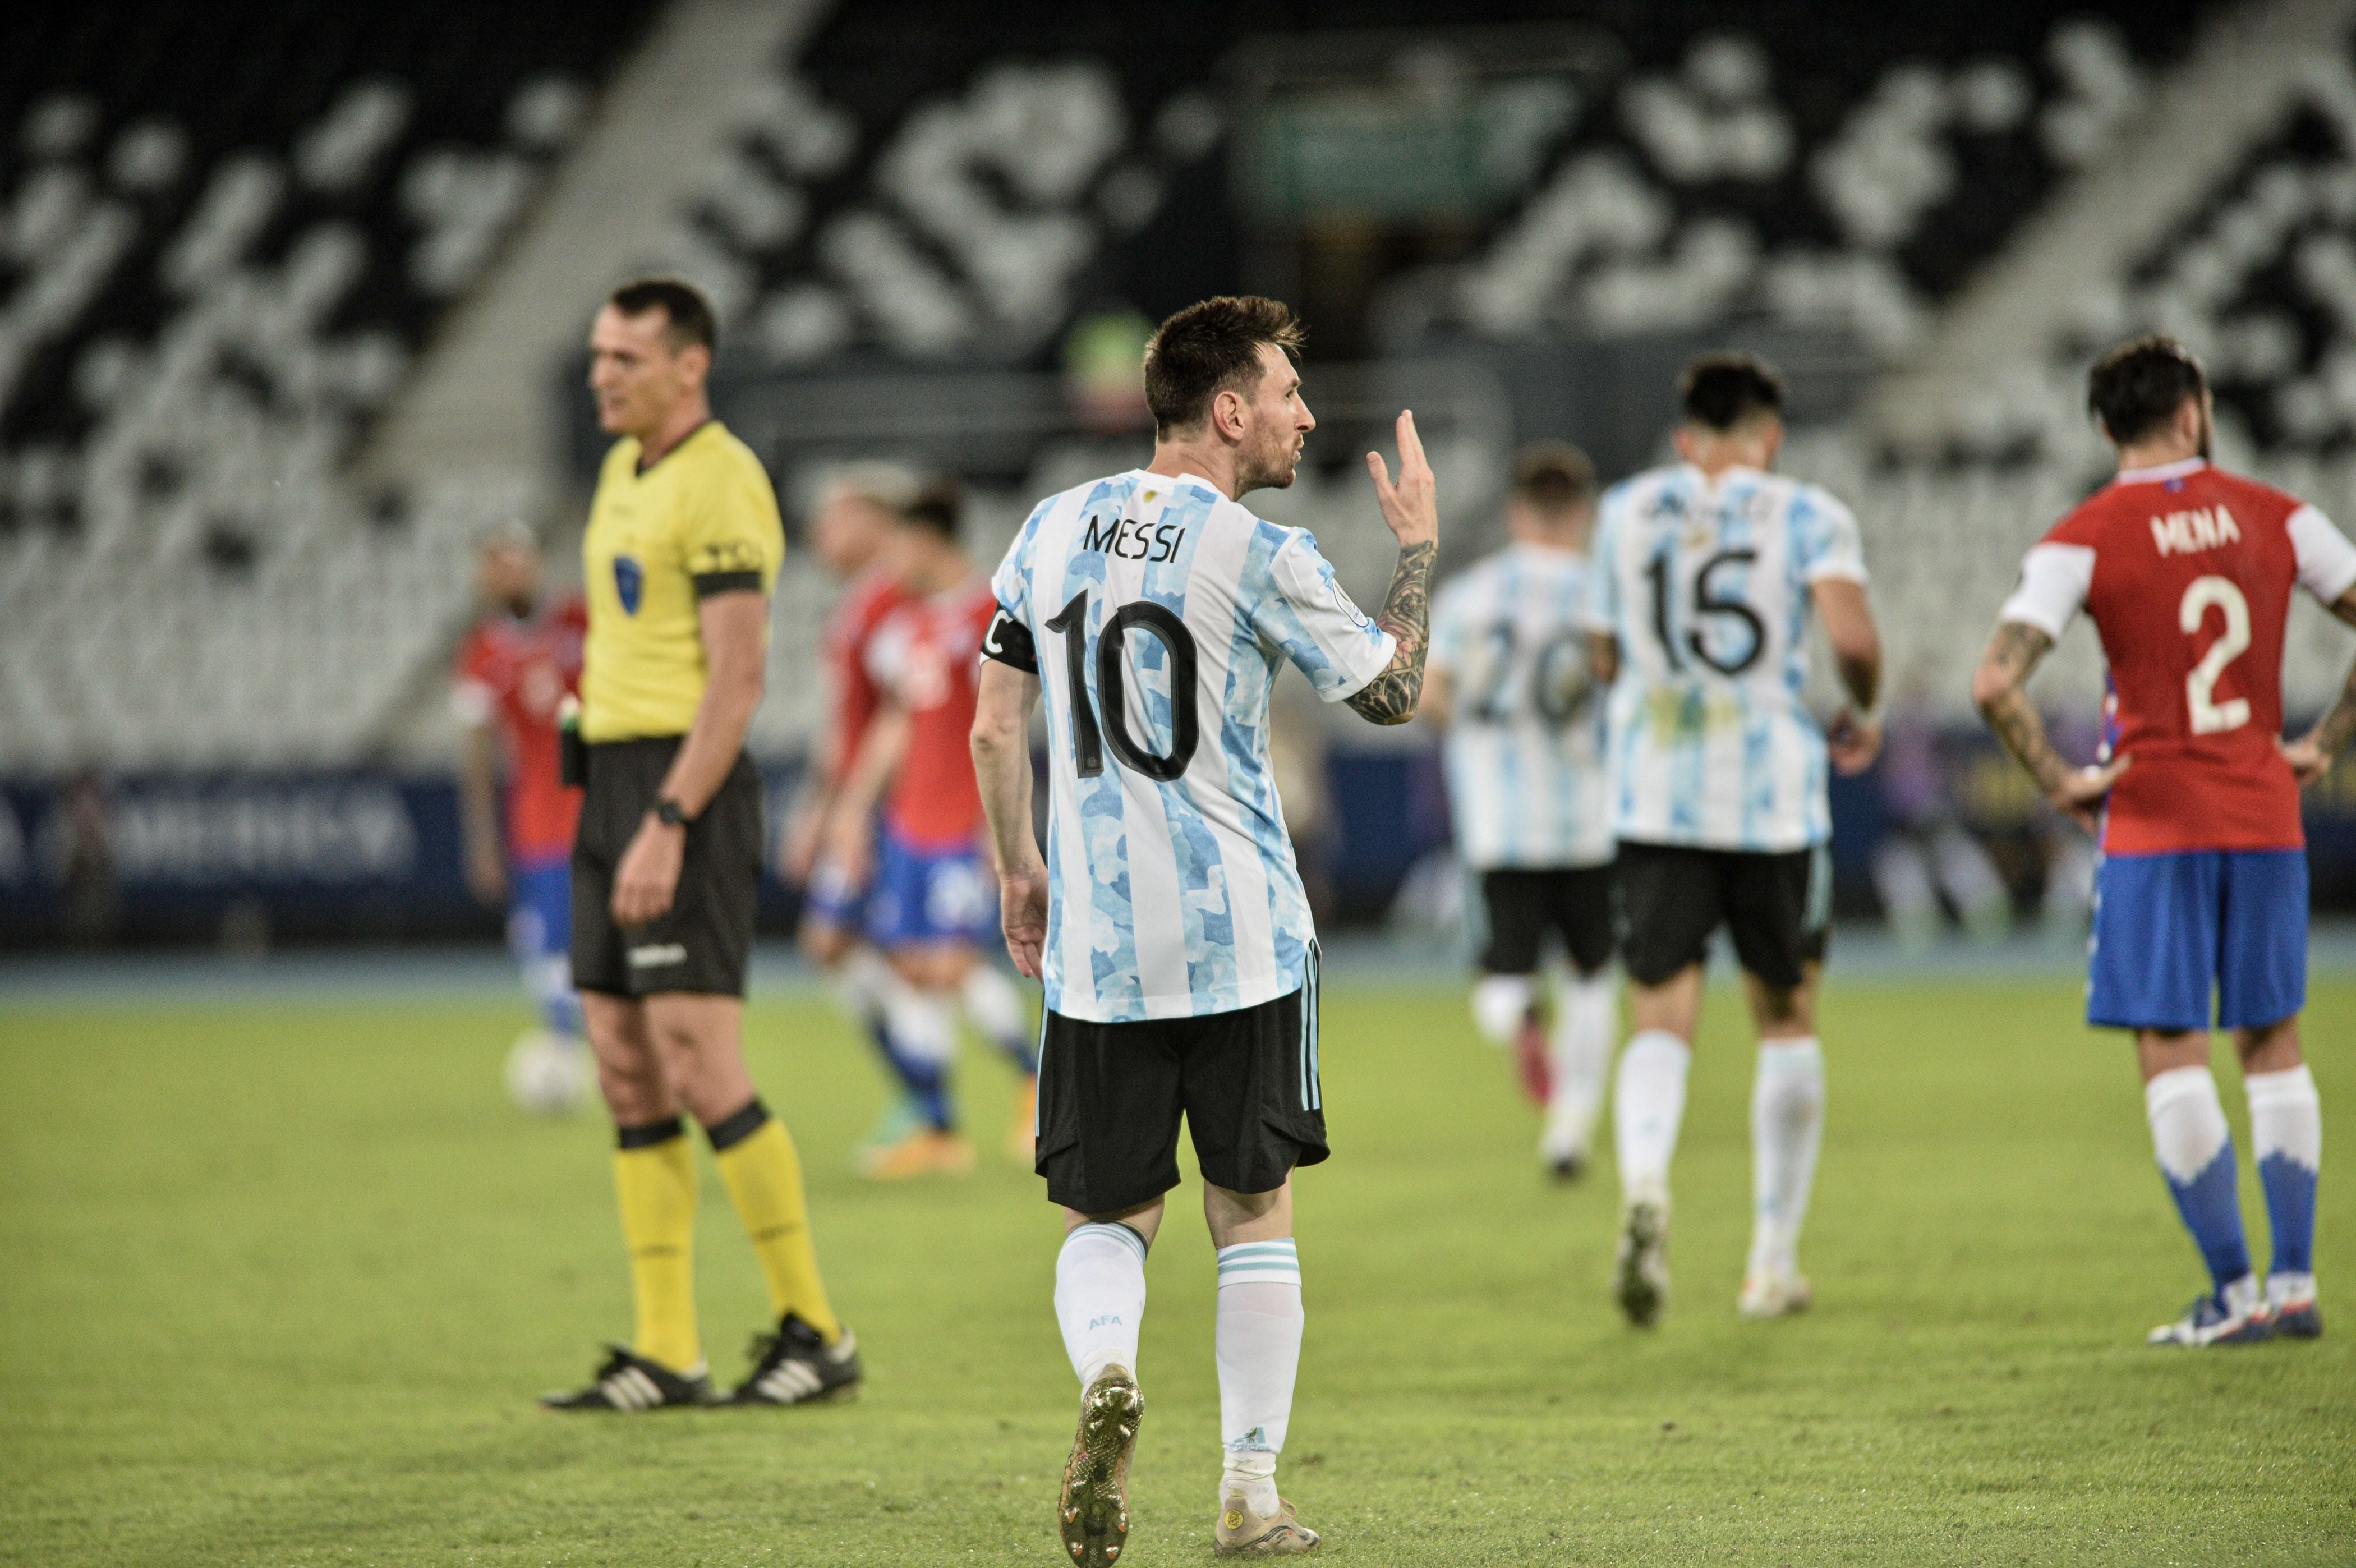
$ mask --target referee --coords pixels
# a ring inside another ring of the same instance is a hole
[[[588,618],[579,725],[586,757],[585,793],[573,855],[573,971],[603,1093],[616,1125],[616,1186],[633,1278],[637,1328],[582,1391],[543,1399],[552,1410],[626,1411],[719,1402],[697,1332],[691,1251],[699,1180],[680,1112],[700,1122],[762,1265],[778,1326],[756,1342],[756,1364],[726,1402],[786,1405],[837,1394],[862,1376],[854,1341],[831,1311],[816,1263],[796,1148],[754,1090],[742,1053],[741,1016],[762,849],[761,788],[743,739],[763,694],[767,601],[785,548],[774,489],[754,454],[712,417],[705,392],[716,330],[708,301],[684,282],[649,278],[616,289],[594,321],[590,379],[602,428],[617,438],[602,467],[583,545]]]

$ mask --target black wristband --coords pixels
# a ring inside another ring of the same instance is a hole
[[[668,798],[659,798],[654,810],[657,820],[665,826],[682,827],[688,825],[690,819],[678,802]]]

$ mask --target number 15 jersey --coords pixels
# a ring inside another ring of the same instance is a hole
[[[1713,478],[1680,464],[1639,474],[1609,490],[1600,510],[1591,576],[1590,625],[1617,639],[1621,666],[1610,698],[1609,744],[1614,834],[1621,840],[1750,853],[1787,853],[1830,839],[1825,736],[1800,697],[1809,667],[1805,635],[1813,584],[1827,579],[1867,580],[1858,531],[1848,510],[1822,489],[1763,471],[1735,467]]]
[[[1290,660],[1328,703],[1354,695],[1390,662],[1396,642],[1349,600],[1308,532],[1263,521],[1204,480],[1132,471],[1074,488],[1038,505],[992,579],[1000,611],[984,641],[983,655],[1039,674],[1047,714],[1050,790],[1047,847],[1051,898],[1042,973],[1046,1007],[1069,1018],[1106,1024],[1206,1015],[1256,1006],[1302,986],[1314,930],[1283,820],[1269,752],[1269,693],[1281,660]]]
[[[2108,753],[2131,758],[2109,797],[2103,847],[2112,854],[2294,849],[2304,845],[2297,780],[2276,747],[2282,726],[2281,675],[2289,595],[2297,583],[2329,605],[2356,582],[2356,551],[2317,510],[2260,483],[2226,473],[2197,458],[2160,467],[2126,471],[2063,519],[2027,554],[2019,588],[1999,612],[2001,620],[2030,625],[2057,640],[2082,607],[2094,622],[2109,668]]]

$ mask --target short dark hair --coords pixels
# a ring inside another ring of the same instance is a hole
[[[1688,424],[1719,433],[1730,432],[1762,415],[1780,416],[1785,393],[1781,377],[1766,360],[1752,353],[1716,352],[1701,355],[1687,365],[1679,380],[1678,392],[1683,415]]]
[[[1564,443],[1544,442],[1526,446],[1516,455],[1512,485],[1512,496],[1545,515],[1558,516],[1591,501],[1596,492],[1596,473],[1591,460],[1580,449]]]
[[[660,276],[634,279],[613,291],[606,302],[623,316],[635,318],[659,308],[666,314],[667,336],[674,353],[696,344],[716,353],[717,338],[716,317],[706,295],[691,284],[677,277]]]
[[[1146,345],[1144,366],[1147,401],[1160,435],[1201,425],[1217,392],[1256,383],[1261,369],[1257,349],[1269,343],[1296,357],[1305,338],[1305,329],[1286,304],[1261,296],[1215,296],[1176,312],[1162,323]]]
[[[2140,337],[2113,348],[2097,360],[2089,375],[2087,406],[2111,442],[2121,446],[2131,445],[2158,433],[2171,421],[2186,398],[2201,398],[2207,387],[2205,374],[2198,360],[2174,338],[2156,334]]]
[[[923,482],[909,501],[899,510],[903,520],[911,525],[928,529],[953,542],[958,540],[964,504],[963,489],[954,478],[938,475]]]

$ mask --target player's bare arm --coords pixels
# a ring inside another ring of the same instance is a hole
[[[745,733],[764,694],[766,600],[759,592],[746,589],[711,595],[699,603],[699,628],[710,674],[694,719],[661,785],[660,797],[675,803],[690,822],[699,815],[717,792],[742,752]],[[651,810],[645,817],[616,868],[611,908],[616,922],[626,927],[652,921],[671,908],[685,850],[686,828],[664,824]]]
[[[1419,716],[1437,726],[1445,727],[1451,721],[1452,714],[1452,686],[1446,670],[1427,667],[1418,711]]]
[[[1998,627],[1987,645],[1973,682],[1973,698],[1987,723],[2015,758],[2030,773],[2051,805],[2091,831],[2095,830],[2100,804],[2130,759],[2122,756],[2104,767],[2074,768],[2052,747],[2040,713],[2025,692],[2026,681],[2054,643],[2044,631],[2022,622],[2007,620]]]
[[[489,723],[468,724],[462,755],[460,779],[461,822],[466,851],[465,868],[469,891],[482,903],[497,907],[506,897],[507,879],[501,854],[497,811],[497,738]]]
[[[1835,768],[1852,777],[1869,768],[1880,749],[1880,725],[1869,716],[1878,697],[1882,668],[1881,644],[1864,585],[1846,578],[1828,577],[1813,584],[1810,596],[1832,651],[1839,679],[1851,706],[1836,719],[1827,735],[1828,754]]]
[[[1001,923],[1010,957],[1024,978],[1040,979],[1047,918],[1048,874],[1033,831],[1033,768],[1028,738],[1030,717],[1042,693],[1039,678],[992,659],[981,664],[970,743],[980,790],[991,837],[993,860],[1001,886]]]
[[[1590,667],[1594,684],[1599,688],[1609,688],[1615,681],[1619,671],[1621,652],[1617,636],[1608,632],[1590,632],[1588,639]]]
[[[1367,453],[1367,464],[1384,517],[1400,545],[1398,567],[1376,621],[1397,640],[1397,650],[1387,667],[1348,701],[1350,706],[1374,723],[1390,726],[1414,718],[1421,695],[1430,641],[1430,583],[1437,554],[1436,482],[1416,430],[1411,411],[1403,411],[1396,424],[1401,469],[1395,486],[1380,453]]]
[[[2282,750],[2302,787],[2318,781],[2329,771],[2336,758],[2356,736],[2356,667],[2351,667],[2337,702],[2305,736],[2283,744]],[[2356,627],[2356,587],[2351,587],[2329,607],[2332,614],[2343,622]]]
[[[863,884],[870,869],[875,813],[907,757],[915,726],[907,708],[889,698],[877,708],[842,781],[830,799],[819,839],[826,854],[854,884]]]

